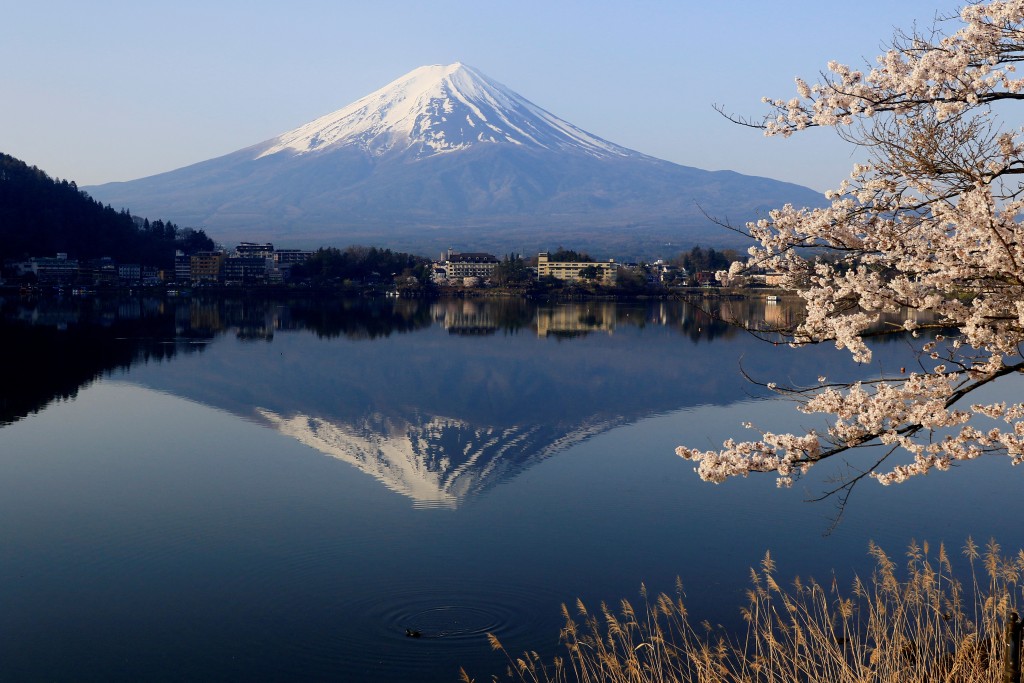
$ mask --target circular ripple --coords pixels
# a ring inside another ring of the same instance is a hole
[[[471,671],[495,671],[504,666],[502,656],[491,651],[486,634],[494,634],[512,651],[537,647],[538,633],[546,643],[560,627],[559,606],[563,599],[544,586],[517,585],[477,578],[443,578],[435,577],[412,577],[402,585],[382,580],[362,583],[356,591],[350,586],[338,586],[338,592],[319,593],[314,604],[297,605],[266,620],[266,628],[246,639],[246,649],[231,650],[231,657],[250,657],[254,649],[287,664],[280,674],[300,672],[310,678],[338,676],[347,681],[423,680],[424,672],[451,672],[451,681],[456,679],[460,665]],[[420,632],[420,638],[407,638],[406,629]]]
[[[562,598],[539,586],[500,584],[474,584],[470,582],[445,581],[431,586],[407,586],[397,589],[367,590],[362,599],[352,602],[347,608],[368,618],[382,632],[405,638],[406,629],[418,630],[424,638],[443,638],[451,641],[472,640],[477,642],[489,633],[499,637],[513,637],[534,633],[537,626],[548,622],[557,612]]]
[[[470,605],[466,604],[436,605],[427,606],[423,605],[409,604],[387,616],[387,625],[392,629],[405,633],[404,628],[419,632],[423,638],[474,639],[503,630],[511,623],[515,616],[511,611],[504,609],[499,605]]]

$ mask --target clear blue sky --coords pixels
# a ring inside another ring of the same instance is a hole
[[[806,0],[788,2],[656,0],[571,2],[523,0],[513,3],[443,0],[433,2],[305,0],[178,0],[167,2],[109,0],[100,2],[0,0],[0,150],[81,185],[143,177],[218,156],[266,140],[343,106],[421,65],[463,61],[565,120],[614,142],[677,163],[713,170],[726,169],[801,183],[821,190],[838,185],[856,157],[827,130],[783,141],[729,124],[711,109],[716,102],[740,114],[761,115],[761,96],[792,96],[794,75],[813,79],[830,59],[859,64],[875,56],[896,27],[928,26],[937,12],[948,14],[961,4],[944,0],[865,0],[855,5]]]

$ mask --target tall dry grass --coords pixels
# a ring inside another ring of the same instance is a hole
[[[854,579],[851,589],[841,590],[834,579],[829,586],[797,579],[787,588],[778,583],[774,561],[767,553],[758,569],[752,569],[748,603],[741,611],[747,625],[745,633],[727,633],[706,623],[692,625],[677,581],[676,596],[660,594],[651,598],[642,586],[640,610],[624,599],[615,611],[604,603],[596,613],[577,600],[574,611],[563,605],[562,655],[546,662],[534,651],[513,657],[493,635],[490,646],[506,655],[508,665],[504,675],[491,678],[532,683],[574,681],[585,683],[790,683],[798,681],[829,683],[973,683],[1002,681],[1003,629],[1016,600],[1024,567],[1024,550],[1006,558],[993,540],[982,550],[969,538],[963,552],[970,571],[954,575],[952,560],[943,545],[933,553],[927,544],[910,544],[902,572],[895,561],[873,543],[869,548],[876,565],[870,580]],[[462,671],[464,683],[474,681]]]

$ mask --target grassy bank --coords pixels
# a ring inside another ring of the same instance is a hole
[[[535,683],[561,681],[624,683],[670,682],[779,683],[798,681],[829,683],[1000,682],[1003,670],[1003,635],[1006,621],[1018,598],[1024,565],[1024,551],[1007,558],[994,541],[982,549],[969,539],[960,559],[954,560],[944,547],[911,544],[902,563],[874,545],[869,548],[877,566],[869,579],[856,578],[849,587],[796,579],[786,586],[779,583],[770,554],[752,571],[747,605],[740,610],[747,624],[746,632],[728,633],[707,623],[692,624],[681,585],[674,595],[649,596],[643,587],[638,608],[624,599],[616,608],[603,604],[594,612],[578,601],[572,608],[563,605],[562,655],[547,662],[531,651],[519,656],[506,652],[497,638],[490,637],[492,647],[506,655],[509,668],[496,679]],[[462,681],[474,681],[464,672]]]

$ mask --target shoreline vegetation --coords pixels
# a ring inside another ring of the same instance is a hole
[[[639,607],[623,599],[617,607],[602,603],[596,611],[579,602],[562,608],[561,654],[549,660],[532,651],[518,655],[508,652],[495,636],[488,634],[491,647],[507,658],[505,673],[486,680],[509,680],[524,683],[598,682],[611,683],[779,683],[797,681],[825,683],[899,682],[996,683],[1004,680],[1004,628],[1017,603],[1024,572],[1024,550],[1008,558],[994,539],[981,548],[969,537],[962,551],[968,570],[953,571],[957,562],[945,547],[910,542],[903,564],[872,543],[868,549],[876,564],[870,579],[854,578],[851,588],[841,588],[834,576],[828,584],[796,577],[789,586],[781,585],[770,553],[752,571],[747,605],[739,611],[747,625],[745,632],[727,632],[706,622],[695,624],[686,608],[684,590],[677,580],[675,595],[651,595],[641,586]],[[462,669],[462,683],[476,682]]]

